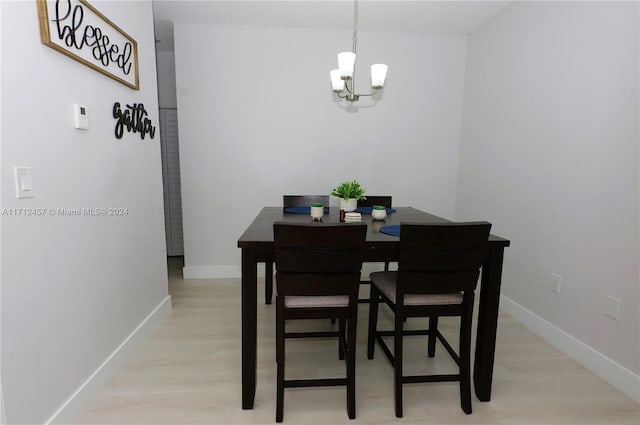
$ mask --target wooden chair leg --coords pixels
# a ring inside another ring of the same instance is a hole
[[[273,284],[273,262],[267,261],[265,263],[265,304],[272,304]]]
[[[356,402],[355,375],[356,353],[356,338],[357,316],[357,312],[353,312],[348,322],[347,329],[348,333],[347,338],[347,408],[349,419],[356,419]],[[355,308],[357,309],[357,304]]]
[[[345,350],[348,348],[345,346],[346,330],[346,320],[344,319],[339,319],[339,335],[338,339],[339,345],[339,359],[344,361],[345,357]]]
[[[471,348],[472,318],[473,295],[471,293],[471,302],[466,302],[460,321],[460,337],[459,348],[460,370],[460,386],[461,408],[467,414],[472,414],[471,387],[470,366]]]
[[[377,322],[379,303],[379,297],[377,288],[372,284],[371,287],[369,313],[369,327],[368,332],[367,355],[367,359],[373,359],[374,357],[375,340],[377,331]]]
[[[284,390],[284,383],[285,373],[284,369],[285,355],[285,344],[284,313],[284,297],[276,297],[276,350],[277,372],[277,383],[276,406],[276,422],[282,422],[283,418]]]
[[[403,325],[404,321],[402,315],[396,310],[395,320],[394,341],[394,388],[395,410],[396,417],[401,418],[403,415],[403,397],[402,390],[403,368]]]
[[[435,357],[435,352],[437,336],[436,335],[438,327],[438,316],[429,316],[429,326],[428,347],[428,357]]]

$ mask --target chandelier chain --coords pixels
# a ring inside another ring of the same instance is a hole
[[[359,9],[358,0],[354,0],[354,19],[353,40],[353,47],[352,49],[353,53],[356,53],[357,41],[357,34],[359,18]]]

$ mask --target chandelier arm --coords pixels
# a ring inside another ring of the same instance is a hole
[[[373,93],[367,94],[358,94],[358,96],[371,96],[375,95],[378,91],[379,90],[374,91]]]
[[[349,81],[351,81],[353,85],[353,80],[354,79],[345,81],[345,88],[349,94],[353,94],[353,86],[351,89],[349,86]]]

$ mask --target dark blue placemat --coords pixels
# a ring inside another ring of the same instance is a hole
[[[300,214],[310,214],[310,206],[301,206],[299,207],[288,207],[284,209],[285,213]],[[325,213],[329,213],[329,207],[324,207],[324,211]]]
[[[389,226],[384,226],[379,229],[379,232],[382,233],[393,236],[400,236],[400,225],[387,225]]]
[[[356,208],[356,212],[363,214],[369,214],[369,216],[372,212],[373,208],[372,206],[364,206]],[[391,208],[386,208],[386,213],[389,214],[394,213],[397,211],[395,209]]]

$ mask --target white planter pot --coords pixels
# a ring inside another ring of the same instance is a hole
[[[373,219],[376,220],[383,220],[386,218],[387,214],[386,215],[386,210],[379,210],[373,209],[371,214]]]
[[[320,207],[312,207],[314,206],[310,207],[310,212],[311,216],[314,220],[318,220],[322,219],[324,212],[324,206]]]
[[[346,212],[351,212],[356,210],[357,206],[357,199],[353,198],[351,198],[347,201],[341,198],[340,201],[340,209],[345,211]]]

